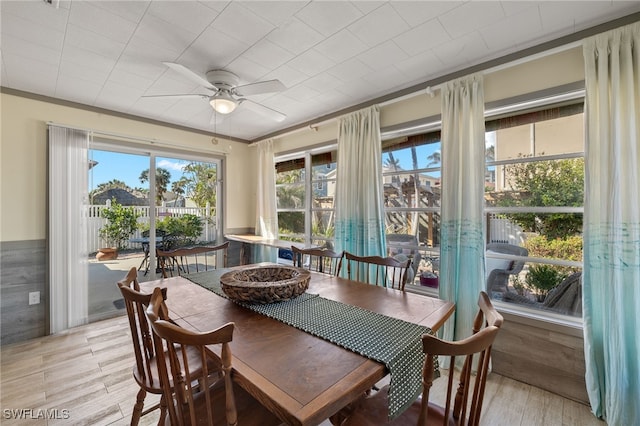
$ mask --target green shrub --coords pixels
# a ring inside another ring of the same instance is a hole
[[[524,244],[527,249],[530,256],[534,257],[551,258],[577,261],[581,261],[583,252],[583,240],[581,235],[572,236],[563,239],[559,238],[548,240],[546,236],[542,235],[528,238]]]
[[[549,240],[543,235],[531,237],[525,241],[524,246],[528,251],[528,256],[542,258],[567,260],[581,262],[583,255],[583,241],[582,236],[578,235],[568,237],[563,239],[557,238]],[[562,274],[567,275],[578,270],[576,268],[568,267],[554,267]]]
[[[107,223],[99,229],[99,234],[105,243],[107,247],[116,247],[121,250],[125,247],[125,243],[130,237],[139,227],[137,220],[140,214],[135,211],[133,207],[124,207],[113,198],[110,206],[105,208],[101,209],[101,216],[107,220]]]
[[[170,235],[173,239],[175,243],[174,246],[180,246],[191,245],[195,243],[198,237],[202,234],[204,227],[203,222],[201,217],[191,214],[184,214],[178,217],[174,217],[168,216],[156,222],[156,230],[161,231],[166,235]],[[146,228],[148,230],[148,224]]]
[[[567,276],[559,271],[558,267],[544,264],[531,265],[525,278],[525,282],[526,286],[535,291],[538,296],[538,299],[541,303],[545,299],[548,292],[559,284]]]

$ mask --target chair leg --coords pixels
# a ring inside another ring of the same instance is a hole
[[[138,268],[138,270],[139,272],[146,263],[148,258],[148,254],[146,252],[145,255]]]
[[[166,421],[167,413],[167,404],[165,399],[164,394],[162,394],[160,400],[160,416],[158,421],[158,425],[165,425]]]
[[[144,404],[144,400],[146,396],[147,391],[141,388],[139,392],[137,393],[136,402],[133,409],[131,421],[131,426],[137,426],[141,417]]]

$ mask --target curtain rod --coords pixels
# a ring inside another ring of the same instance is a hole
[[[125,141],[140,142],[151,145],[156,145],[177,148],[188,151],[199,152],[203,152],[203,149],[190,147],[178,144],[178,143],[151,138],[140,137],[112,132],[100,131],[88,128],[85,128],[52,122],[48,120],[47,124],[74,130],[86,131],[92,136],[117,138]],[[227,155],[229,152],[222,149],[217,150],[213,149],[204,149],[204,152]],[[218,138],[212,138],[212,143]]]

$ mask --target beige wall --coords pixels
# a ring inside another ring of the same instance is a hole
[[[255,207],[255,167],[248,166],[255,163],[255,150],[246,144],[221,139],[217,145],[213,145],[209,136],[99,113],[1,93],[0,206],[0,241],[40,240],[45,238],[46,228],[46,169],[46,123],[50,121],[55,123],[94,130],[174,143],[194,152],[202,151],[216,155],[216,151],[227,151],[225,163],[228,178],[224,178],[226,205],[225,228],[253,227]]]

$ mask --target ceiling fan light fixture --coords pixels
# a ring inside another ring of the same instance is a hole
[[[215,96],[210,99],[210,104],[217,113],[224,114],[228,114],[234,111],[237,105],[237,101],[231,96],[227,93],[221,93]]]

